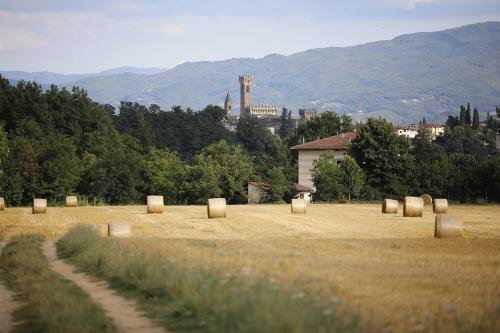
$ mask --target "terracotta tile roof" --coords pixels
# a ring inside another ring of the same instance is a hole
[[[333,136],[302,144],[291,147],[290,149],[297,150],[342,150],[346,149],[350,142],[356,138],[356,132],[348,132],[335,136]]]
[[[264,182],[248,182],[249,185],[252,185],[260,189],[260,190],[267,191],[269,190],[269,184],[268,184]]]

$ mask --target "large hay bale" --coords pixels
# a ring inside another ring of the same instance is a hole
[[[4,197],[0,197],[0,211],[4,211],[5,207],[5,202]]]
[[[109,236],[114,237],[129,237],[132,235],[131,231],[131,227],[129,223],[127,222],[113,222],[108,225],[108,232]]]
[[[424,194],[420,195],[420,198],[422,198],[424,202],[424,206],[425,205],[427,206],[432,205],[433,200],[431,196],[428,194]]]
[[[163,196],[162,196],[151,195],[147,196],[147,213],[160,213],[160,214],[164,212],[164,201]]]
[[[305,214],[306,212],[307,207],[307,203],[305,199],[292,199],[291,206],[291,213],[294,214]]]
[[[65,202],[66,200],[66,207],[77,207],[78,205],[78,201],[77,196],[67,196]]]
[[[109,233],[109,228],[108,224],[86,224],[86,228],[87,227],[98,234],[100,236],[107,237]]]
[[[399,203],[397,200],[388,199],[384,199],[382,206],[382,213],[387,214],[394,214],[398,213]]]
[[[437,214],[435,218],[435,229],[434,238],[459,238],[463,237],[463,217],[461,216],[450,214]]]
[[[224,198],[210,198],[212,199],[208,199],[207,208],[208,219],[209,218],[224,218],[227,216],[226,205],[226,199]]]
[[[403,216],[406,217],[422,217],[423,215],[424,201],[421,197],[416,197],[406,196],[404,200],[403,212]]]
[[[32,213],[35,214],[45,214],[46,212],[47,204],[47,200],[45,199],[36,198],[34,199],[33,200]]]
[[[434,199],[433,202],[433,212],[436,214],[446,214],[448,211],[448,200],[446,199]]]

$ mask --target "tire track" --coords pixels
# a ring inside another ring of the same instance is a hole
[[[167,333],[164,329],[154,323],[149,319],[144,316],[144,314],[136,310],[136,303],[126,299],[116,294],[109,286],[107,282],[97,280],[83,273],[75,272],[75,267],[64,262],[57,257],[55,245],[53,241],[45,241],[43,245],[43,251],[49,261],[51,268],[56,272],[77,285],[91,297],[93,301],[100,305],[111,319],[112,318],[120,332],[136,332],[159,333]]]

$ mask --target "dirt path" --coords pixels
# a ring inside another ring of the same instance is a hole
[[[73,266],[58,259],[54,242],[50,241],[45,241],[43,245],[43,252],[47,257],[53,270],[73,282],[90,295],[93,300],[100,305],[113,320],[115,324],[121,332],[132,332],[165,333],[166,331],[152,322],[136,309],[136,303],[126,299],[116,294],[105,281],[96,280],[85,274],[76,272]]]
[[[13,327],[13,322],[12,313],[19,308],[20,305],[13,299],[13,295],[10,291],[5,285],[0,278],[0,333],[6,333],[11,331]],[[2,249],[6,244],[6,242],[0,242],[0,254]]]

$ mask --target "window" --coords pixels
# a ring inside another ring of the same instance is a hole
[[[248,86],[246,86],[246,92],[249,93],[250,91],[250,87]]]

